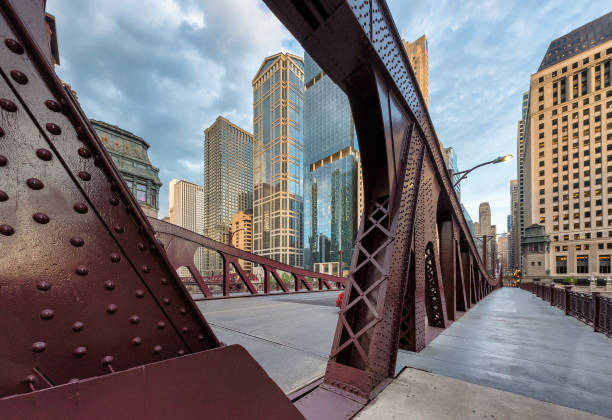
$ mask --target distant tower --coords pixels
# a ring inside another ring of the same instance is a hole
[[[423,35],[414,42],[404,41],[404,46],[408,54],[412,68],[416,76],[419,86],[427,107],[429,106],[429,77],[428,54],[428,45],[426,35]]]
[[[220,242],[226,243],[229,239],[229,231],[233,215],[241,211],[251,213],[253,205],[253,135],[222,117],[220,115],[211,126],[205,130],[204,137],[204,207],[203,212],[205,236]],[[208,260],[206,264],[209,274],[218,274],[222,269],[222,259],[218,253],[207,253]]]
[[[488,202],[482,202],[479,207],[479,227],[481,235],[486,235],[491,234],[491,211],[490,206]]]

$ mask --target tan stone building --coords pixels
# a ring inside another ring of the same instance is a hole
[[[204,191],[202,186],[184,180],[172,179],[169,185],[169,222],[199,234],[203,236],[204,230],[204,220],[203,216],[204,198]],[[204,262],[204,249],[200,248],[197,252],[194,259],[195,264],[201,274],[205,271]],[[180,268],[178,271],[180,277],[190,277],[186,268]]]
[[[414,42],[404,41],[404,46],[408,54],[412,68],[415,74],[424,99],[427,106],[429,105],[429,79],[428,56],[428,45],[426,35],[423,35]]]
[[[231,245],[235,247],[248,252],[252,252],[253,249],[252,244],[252,214],[243,211],[235,213],[232,217],[230,227]],[[248,272],[252,272],[253,266],[251,262],[243,260],[238,260],[243,269]]]
[[[543,226],[551,241],[550,261],[546,261],[552,277],[561,278],[571,275],[580,278],[609,276],[612,251],[612,88],[611,84],[612,42],[612,12],[552,41],[538,71],[531,76],[527,122],[525,126],[525,186],[526,198],[525,225],[536,224]],[[529,262],[522,261],[524,270]]]

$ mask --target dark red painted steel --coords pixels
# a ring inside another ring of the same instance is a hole
[[[304,418],[282,391],[249,354],[246,350],[236,344],[134,368],[103,376],[80,380],[52,388],[0,400],[0,417],[4,420],[87,420],[130,419],[162,420],[175,419],[187,420],[214,419],[300,419]]]
[[[262,295],[270,293],[270,275],[274,276],[277,284],[284,293],[291,293],[303,291],[314,291],[312,286],[306,278],[308,277],[317,281],[318,290],[332,290],[341,288],[346,279],[327,274],[314,272],[285,264],[221,243],[178,226],[155,219],[150,218],[150,223],[155,230],[157,238],[163,245],[175,269],[183,266],[188,267],[206,299],[215,297],[208,287],[211,283],[202,278],[194,264],[194,256],[197,249],[202,247],[220,254],[224,265],[223,273],[220,277],[224,296],[230,296],[231,277],[229,270],[230,264],[237,271],[234,273],[247,288],[251,295]],[[254,274],[244,272],[238,260],[249,261],[260,266],[264,270],[263,291],[258,291],[252,283]],[[285,272],[293,276],[294,286],[293,290],[289,290],[277,271]],[[232,284],[241,284],[237,281]]]
[[[364,404],[381,390],[394,374],[398,346],[418,351],[425,346],[425,324],[443,326],[459,307],[464,310],[499,285],[499,278],[489,278],[470,234],[442,157],[440,146],[400,38],[384,0],[298,0],[289,2],[281,0],[263,0],[324,70],[348,95],[360,144],[364,182],[364,214],[356,242],[349,277],[324,382],[313,394],[327,397],[298,404],[305,406],[324,404],[330,392]],[[440,236],[439,228],[446,220],[451,222]],[[441,269],[441,254],[446,268]]]
[[[0,204],[0,224],[4,225],[0,239],[0,294],[1,300],[0,327],[4,337],[0,346],[0,397],[66,383],[75,378],[88,378],[219,346],[219,342],[176,276],[163,251],[158,246],[146,218],[128,191],[86,118],[65,90],[18,14],[22,11],[35,14],[23,17],[29,25],[44,24],[44,3],[2,1],[0,25],[0,96],[5,104],[1,111],[0,154],[5,157],[5,164],[0,167],[0,187],[8,198]]]

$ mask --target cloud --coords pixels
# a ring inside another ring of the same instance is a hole
[[[301,55],[303,50],[262,2],[255,0],[96,0],[56,0],[47,2],[48,11],[56,16],[62,65],[58,69],[59,76],[77,90],[82,106],[89,117],[115,124],[146,139],[151,146],[149,153],[152,163],[159,168],[164,185],[160,199],[162,216],[167,214],[169,180],[179,178],[202,183],[203,132],[220,114],[252,132],[252,101],[251,80],[265,56],[281,51],[289,51]],[[522,93],[529,88],[529,75],[536,71],[551,40],[609,11],[609,3],[601,0],[577,4],[570,0],[531,2],[509,2],[500,0],[388,1],[401,36],[412,41],[424,33],[428,36],[430,68],[430,113],[443,144],[456,148],[460,169],[506,153],[516,154],[516,125],[521,113]],[[462,183],[462,197],[469,212],[476,221],[479,202],[490,201],[493,222],[502,227],[510,210],[509,179],[516,177],[516,161],[479,170]]]

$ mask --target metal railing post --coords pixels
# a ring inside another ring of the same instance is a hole
[[[564,288],[565,308],[565,315],[569,315],[571,292],[571,286],[565,286]]]
[[[596,333],[598,330],[598,324],[600,312],[600,293],[598,292],[592,292],[592,296],[593,318],[593,328]]]

